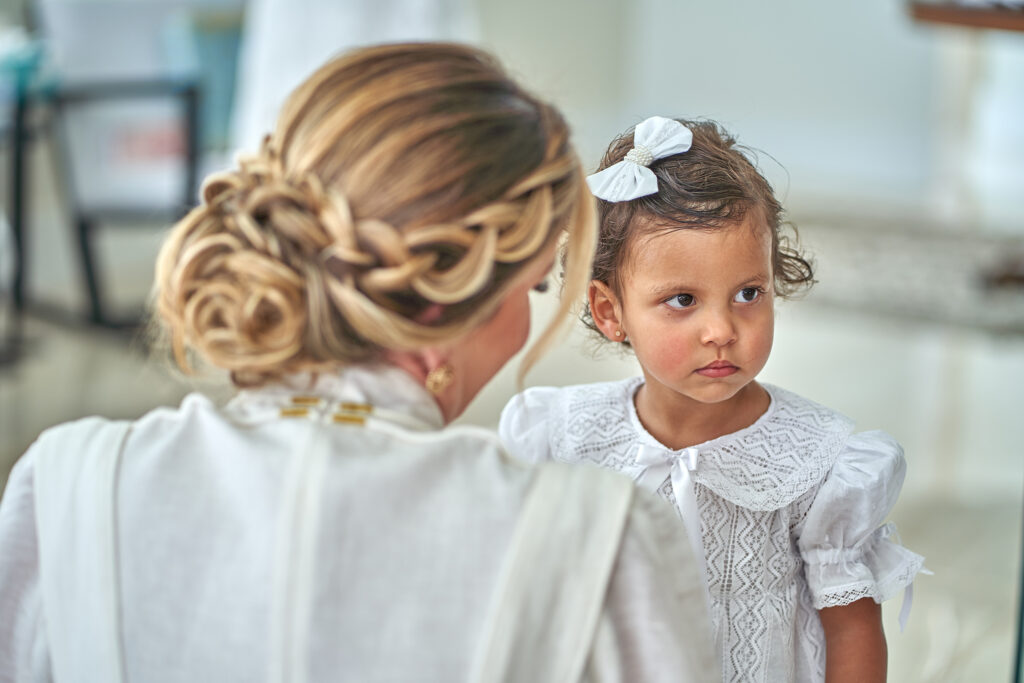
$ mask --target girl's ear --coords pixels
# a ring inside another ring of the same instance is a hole
[[[618,298],[613,290],[605,283],[598,280],[592,280],[588,287],[588,300],[591,316],[596,326],[606,338],[612,341],[621,342],[628,336],[622,325],[622,309]]]

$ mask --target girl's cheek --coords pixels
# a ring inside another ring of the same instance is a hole
[[[662,367],[672,367],[689,360],[693,353],[691,346],[682,335],[666,333],[659,337],[657,342],[651,350],[651,361]]]
[[[766,361],[772,349],[774,337],[774,328],[773,321],[770,319],[756,327],[751,333],[754,340],[755,352]]]

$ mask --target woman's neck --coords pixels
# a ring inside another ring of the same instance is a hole
[[[741,430],[751,425],[765,413],[771,402],[770,394],[759,384],[753,380],[730,398],[719,403],[703,403],[665,388],[660,392],[651,382],[646,382],[637,392],[634,399],[638,417],[646,430],[663,445],[674,450],[692,446]]]

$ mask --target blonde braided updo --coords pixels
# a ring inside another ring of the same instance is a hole
[[[453,44],[404,44],[361,49],[326,64],[297,89],[284,106],[276,129],[256,156],[240,160],[238,169],[209,176],[203,186],[200,204],[175,226],[157,258],[156,305],[179,366],[190,371],[189,351],[230,372],[237,385],[252,386],[298,371],[318,371],[375,360],[386,350],[407,350],[450,342],[481,324],[495,311],[521,271],[550,252],[549,247],[566,233],[564,293],[559,314],[523,363],[528,366],[548,342],[572,301],[580,300],[587,281],[594,236],[594,209],[564,122],[556,110],[520,89],[485,52]]]

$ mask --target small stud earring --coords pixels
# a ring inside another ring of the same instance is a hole
[[[622,336],[622,331],[620,330],[616,330],[615,335],[617,338]]]
[[[425,386],[430,393],[436,396],[441,394],[451,384],[454,379],[454,370],[447,364],[443,364],[429,371],[425,379]]]

